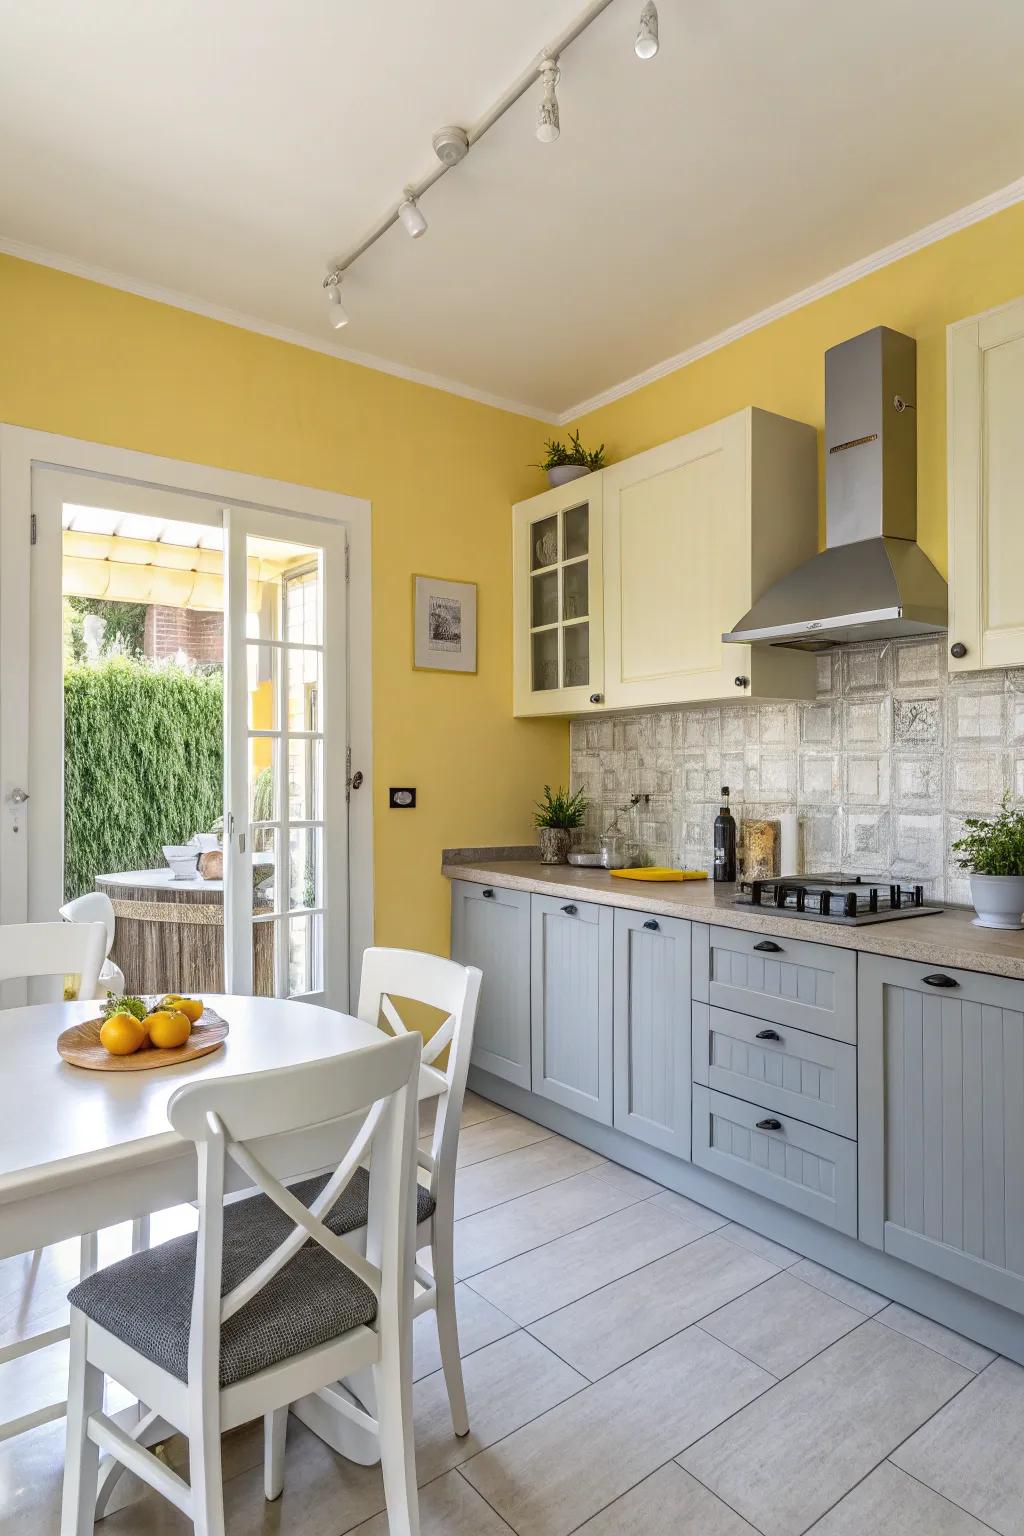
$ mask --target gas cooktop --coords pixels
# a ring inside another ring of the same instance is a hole
[[[894,882],[885,879],[831,872],[739,882],[736,904],[784,911],[787,916],[852,925],[859,925],[943,912],[943,906],[925,905],[923,885]]]

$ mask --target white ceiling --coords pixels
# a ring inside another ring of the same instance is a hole
[[[537,95],[531,90],[423,201],[430,232],[416,243],[395,227],[351,269],[344,288],[352,323],[340,336],[328,330],[321,279],[327,266],[362,236],[406,184],[432,169],[431,133],[445,122],[472,123],[583,5],[578,0],[96,0],[0,0],[0,237],[242,314],[325,346],[556,415],[1009,183],[1024,174],[1024,3],[1004,0],[660,0],[662,51],[645,64],[631,50],[641,0],[617,0],[562,57],[560,141],[542,146],[533,134]]]

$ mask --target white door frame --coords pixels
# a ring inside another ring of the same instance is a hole
[[[349,544],[348,643],[348,708],[353,770],[363,773],[363,785],[352,797],[349,810],[350,1007],[355,1005],[363,949],[373,943],[373,814],[371,600],[371,502],[301,485],[0,423],[0,800],[0,923],[28,920],[27,837],[16,833],[9,808],[12,791],[25,786],[28,778],[29,659],[28,655],[32,487],[32,465],[91,474],[345,525]]]

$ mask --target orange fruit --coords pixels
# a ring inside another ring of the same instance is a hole
[[[100,1041],[108,1053],[115,1055],[128,1055],[138,1050],[145,1040],[146,1031],[142,1024],[131,1014],[123,1012],[113,1014],[105,1020],[100,1030]]]
[[[191,1030],[191,1023],[184,1013],[177,1010],[163,1008],[149,1015],[146,1020],[151,1044],[155,1047],[163,1049],[172,1049],[182,1046],[188,1040]]]
[[[204,1009],[203,1003],[199,1000],[178,995],[169,995],[164,1001],[164,1006],[182,1013],[188,1018],[191,1024],[197,1023],[201,1017]]]

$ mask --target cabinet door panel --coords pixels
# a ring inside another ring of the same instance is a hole
[[[1003,1304],[1024,1311],[1024,983],[954,970],[942,972],[956,985],[933,989],[923,981],[930,968],[908,962],[863,955],[859,988],[861,1021],[859,1114],[862,1176],[861,1239]]]
[[[612,968],[613,912],[610,908],[535,895],[531,897],[532,1091],[608,1125],[612,1124]]]
[[[471,1060],[480,1068],[528,1090],[531,1085],[530,1041],[530,980],[529,893],[457,881],[452,886],[452,955],[463,964],[477,965],[483,973]]]
[[[616,1128],[686,1159],[690,1154],[690,922],[619,909],[615,911],[614,1002],[614,1123]]]

